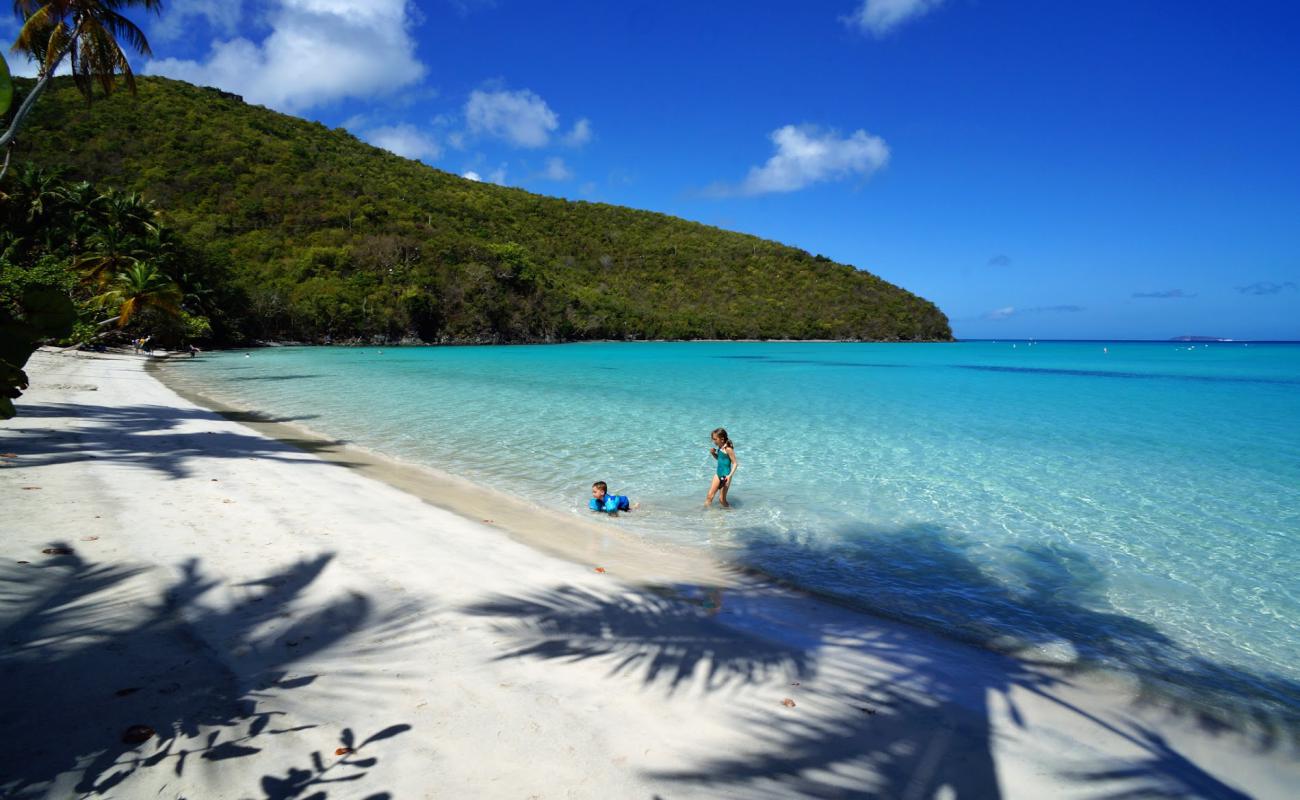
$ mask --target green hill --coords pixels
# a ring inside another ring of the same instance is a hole
[[[243,103],[237,96],[162,78],[144,78],[135,97],[122,92],[88,106],[66,79],[40,99],[14,158],[61,169],[66,177],[139,192],[155,202],[169,225],[227,275],[241,299],[229,313],[232,331],[250,337],[313,340],[326,336],[416,336],[427,341],[552,341],[593,338],[812,338],[898,340],[949,340],[948,319],[931,303],[866,272],[782,244],[649,212],[598,203],[574,202],[468,180],[382,151],[345,132]]]

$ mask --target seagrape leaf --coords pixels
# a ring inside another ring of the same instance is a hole
[[[26,318],[40,333],[44,337],[55,338],[68,335],[77,319],[75,306],[65,294],[57,290],[43,287],[29,289],[23,294],[22,303]]]
[[[12,93],[13,89],[12,82],[8,66],[6,61],[2,55],[0,55],[0,116],[3,116],[9,110],[12,100]]]

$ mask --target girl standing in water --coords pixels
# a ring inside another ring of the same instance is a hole
[[[714,446],[710,450],[710,455],[716,459],[717,463],[716,474],[713,478],[706,501],[706,507],[711,506],[715,496],[721,490],[721,506],[725,508],[730,507],[727,498],[734,474],[739,464],[734,451],[734,445],[724,428],[719,427],[712,432],[711,436]]]

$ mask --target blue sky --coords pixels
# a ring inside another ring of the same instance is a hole
[[[875,272],[940,304],[960,337],[1161,338],[1184,334],[1300,339],[1300,53],[1300,3],[1118,0],[1066,3],[983,0],[824,0],[820,2],[525,2],[521,0],[269,0],[172,0],[161,17],[146,22],[155,58],[136,58],[137,69],[222,87],[257,103],[347,129],[373,143],[455,173],[545,193],[650,209],[783,241]]]

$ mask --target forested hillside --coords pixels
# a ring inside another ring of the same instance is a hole
[[[595,338],[820,338],[912,340],[952,338],[946,317],[933,304],[868,273],[777,243],[658,214],[598,203],[573,202],[460,178],[369,146],[347,132],[245,104],[236,96],[161,78],[144,78],[136,95],[116,94],[87,105],[68,80],[41,97],[13,160],[61,170],[64,179],[141,194],[160,210],[162,219],[205,264],[204,273],[224,277],[221,333],[233,337],[319,341],[324,337],[417,337],[426,341],[552,341]]]

